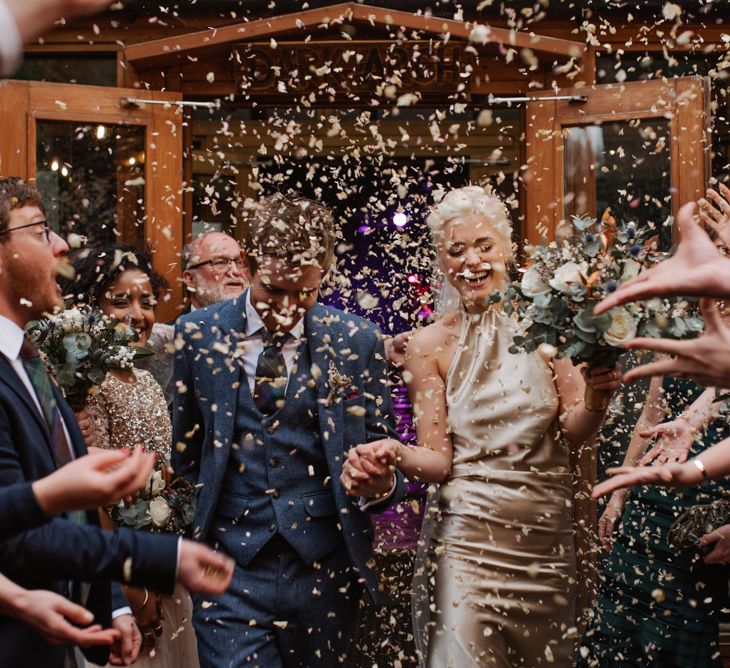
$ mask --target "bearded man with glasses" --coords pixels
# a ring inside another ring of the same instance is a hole
[[[219,232],[210,232],[197,237],[182,250],[183,279],[189,299],[189,311],[191,311],[239,296],[247,286],[249,282],[247,269],[238,242],[229,235]]]

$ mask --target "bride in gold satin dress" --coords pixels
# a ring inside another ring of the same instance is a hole
[[[510,354],[515,323],[487,300],[494,290],[503,289],[511,254],[511,226],[504,203],[475,185],[449,192],[428,218],[442,271],[459,296],[458,309],[414,334],[407,348],[405,375],[413,404],[420,447],[407,447],[391,441],[378,447],[358,446],[349,456],[353,476],[367,476],[368,458],[395,462],[410,480],[440,483],[438,498],[430,504],[435,510],[423,531],[427,554],[414,581],[429,582],[429,600],[413,617],[424,664],[432,668],[487,666],[500,668],[574,665],[575,621],[574,607],[575,563],[569,452],[596,433],[605,415],[585,409],[582,402],[586,381],[597,389],[615,390],[620,383],[620,372],[603,368],[583,373],[567,360],[545,359],[538,353]],[[414,600],[423,594],[414,589]]]

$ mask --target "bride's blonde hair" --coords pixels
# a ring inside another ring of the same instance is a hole
[[[432,207],[427,223],[431,231],[435,247],[439,247],[446,225],[455,218],[476,214],[487,218],[497,234],[504,253],[506,265],[510,265],[514,256],[512,240],[512,225],[504,202],[488,187],[471,185],[447,192],[437,204]],[[434,269],[435,299],[434,313],[442,315],[457,309],[460,299],[457,291],[448,281],[444,273],[437,252],[436,263]]]

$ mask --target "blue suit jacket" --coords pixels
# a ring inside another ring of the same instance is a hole
[[[360,510],[357,499],[347,495],[339,480],[345,454],[353,445],[385,438],[398,438],[394,429],[385,355],[381,337],[376,327],[360,317],[316,304],[306,314],[305,329],[312,365],[320,371],[317,379],[318,417],[342,532],[353,564],[357,567],[374,599],[377,591],[376,575],[372,566],[369,518]],[[208,536],[230,454],[237,407],[237,391],[232,385],[247,382],[237,355],[237,343],[244,339],[246,291],[239,297],[181,316],[176,325],[176,340],[183,338],[184,344],[176,354],[173,420],[173,465],[177,472],[187,476],[199,487],[195,523],[195,538],[205,541]],[[406,488],[399,472],[395,492],[387,500],[367,510],[378,513],[404,497]],[[347,376],[356,397],[345,397],[330,382],[336,375]],[[364,412],[345,409],[357,402]]]
[[[112,579],[169,593],[174,587],[177,559],[177,536],[147,534],[123,529],[112,532],[100,530],[97,511],[87,513],[87,524],[81,525],[61,517],[52,519],[35,529],[24,531],[0,542],[0,572],[25,588],[40,588],[66,594],[70,581],[90,582],[92,586],[85,605],[95,616],[95,622],[108,626],[111,618]],[[9,362],[0,354],[0,488],[39,479],[55,471],[49,430],[27,390]],[[0,616],[0,666],[27,666],[62,667],[64,662],[64,648],[49,643],[29,627],[10,617]],[[70,436],[74,453],[79,457],[87,452],[85,444],[72,410],[56,389],[59,407]],[[94,663],[105,664],[108,656],[108,647],[96,647],[85,652]],[[120,590],[116,587],[115,603],[127,605]],[[131,578],[125,581],[125,568],[131,567]]]
[[[15,484],[5,488],[0,488],[0,541],[4,540],[21,531],[34,528],[43,524],[49,519],[45,514],[38,503],[32,488],[32,482]]]

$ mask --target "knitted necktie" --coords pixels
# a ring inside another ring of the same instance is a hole
[[[63,426],[60,410],[54,394],[51,380],[42,362],[37,349],[26,335],[21,349],[20,358],[36,394],[51,435],[51,442],[56,465],[60,467],[72,461],[73,457]]]
[[[290,334],[274,334],[264,328],[262,331],[264,347],[258,358],[253,396],[254,402],[260,412],[264,415],[270,415],[283,406],[288,378],[286,366],[282,351],[284,343],[288,340]]]

